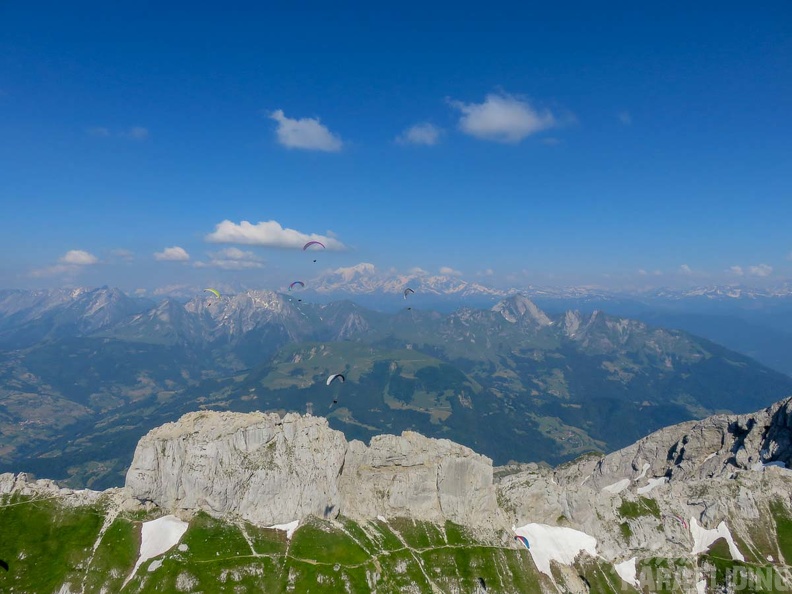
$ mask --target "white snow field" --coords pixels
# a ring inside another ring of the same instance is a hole
[[[615,494],[620,492],[630,486],[631,480],[626,478],[617,482],[602,488],[602,490]]]
[[[655,488],[669,482],[669,479],[666,477],[661,477],[659,478],[652,478],[648,479],[648,484],[645,486],[637,489],[637,494],[642,495],[651,492]]]
[[[634,586],[634,587],[639,588],[639,583],[637,579],[636,557],[632,557],[632,558],[623,562],[618,564],[614,564],[614,569],[624,582]]]
[[[162,554],[166,552],[177,544],[188,528],[188,523],[172,515],[168,515],[142,524],[141,537],[141,543],[138,560],[132,571],[123,584],[121,590],[132,579],[141,565],[147,560]]]
[[[744,557],[737,547],[729,530],[725,522],[721,520],[716,529],[706,529],[700,526],[695,518],[691,516],[690,525],[690,532],[695,542],[691,554],[699,554],[707,551],[712,544],[719,538],[723,538],[727,541],[732,559],[741,561],[745,561]]]
[[[593,557],[597,557],[596,547],[598,541],[593,537],[583,532],[564,527],[549,526],[544,524],[531,523],[518,528],[512,528],[515,534],[527,538],[530,546],[529,551],[538,570],[552,578],[550,562],[555,561],[563,564],[570,565],[580,553],[585,551]]]
[[[299,525],[299,520],[296,520],[289,523],[270,526],[269,528],[279,530],[287,532],[286,533],[287,540],[290,540],[294,532]]]

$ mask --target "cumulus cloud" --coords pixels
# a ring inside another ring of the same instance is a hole
[[[89,252],[82,250],[69,250],[63,256],[58,259],[58,264],[51,266],[30,271],[28,275],[35,278],[70,274],[74,275],[85,267],[99,263],[99,259]]]
[[[293,148],[331,152],[336,152],[341,150],[343,143],[339,137],[330,132],[328,128],[320,123],[319,118],[310,118],[292,119],[285,116],[283,110],[278,109],[268,116],[278,123],[277,132],[278,143],[288,148]]]
[[[308,234],[289,228],[283,228],[276,220],[264,221],[254,224],[247,221],[242,221],[238,224],[227,219],[216,225],[215,231],[205,236],[206,241],[214,243],[227,243],[264,246],[294,249],[302,249],[305,244],[310,241],[318,241],[324,244],[327,250],[343,250],[346,246],[335,238],[316,234]]]
[[[189,254],[182,248],[178,246],[166,247],[163,251],[154,253],[154,258],[159,261],[188,261],[190,258]]]
[[[644,269],[639,269],[638,272],[639,275],[643,276],[647,276],[648,274],[648,272]]]
[[[442,130],[430,123],[420,123],[410,127],[396,138],[396,142],[400,144],[408,144],[432,146],[438,143]]]
[[[693,272],[689,265],[685,264],[682,264],[679,269],[682,274],[688,275],[692,275]]]
[[[264,265],[263,261],[251,251],[244,251],[234,247],[229,247],[214,253],[210,253],[210,260],[207,262],[196,262],[195,267],[215,267],[228,270],[237,270],[258,268],[262,268]]]
[[[439,272],[441,275],[452,276],[462,276],[462,272],[459,271],[447,266],[443,266],[439,268]]]
[[[429,274],[428,271],[416,266],[408,270],[408,274],[413,275],[421,276],[425,276]]]
[[[61,264],[81,266],[97,264],[99,260],[95,255],[83,250],[70,250],[58,260]]]
[[[484,102],[467,104],[460,101],[449,100],[450,105],[462,113],[459,122],[459,128],[465,133],[481,139],[507,143],[516,143],[533,134],[557,125],[557,118],[548,110],[537,110],[526,101],[509,94],[487,94]]]
[[[631,114],[627,111],[621,111],[618,115],[619,120],[623,125],[628,126],[632,124],[632,118]]]
[[[728,268],[729,272],[737,276],[743,276],[744,272],[742,267],[738,265],[734,265]]]
[[[751,276],[762,277],[767,277],[772,273],[773,269],[772,267],[766,264],[757,264],[759,265],[749,267],[748,271]]]

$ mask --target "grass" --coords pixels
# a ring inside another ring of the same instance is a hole
[[[776,524],[777,538],[779,548],[787,564],[792,565],[792,518],[781,502],[774,502],[771,506],[771,513]]]
[[[15,495],[0,499],[0,524],[2,531],[0,542],[0,558],[8,562],[10,571],[0,574],[0,591],[33,592],[55,592],[66,582],[79,586],[79,567],[88,559],[105,517],[98,507],[90,506],[70,508],[61,506],[51,501]]]
[[[637,501],[624,500],[618,509],[619,514],[624,518],[629,519],[635,519],[644,516],[653,516],[660,519],[661,513],[657,502],[653,499],[645,497],[639,497]]]

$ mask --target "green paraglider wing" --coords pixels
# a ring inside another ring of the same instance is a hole
[[[206,291],[207,291],[215,295],[218,299],[221,298],[221,294],[215,289],[211,288],[207,288],[203,290]]]

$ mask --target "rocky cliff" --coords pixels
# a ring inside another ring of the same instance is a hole
[[[125,484],[131,495],[170,511],[202,510],[215,516],[238,516],[260,525],[285,523],[311,515],[327,518],[337,517],[366,518],[406,516],[441,523],[447,520],[471,526],[490,525],[498,516],[491,460],[453,442],[426,438],[413,432],[375,437],[368,446],[358,441],[346,442],[343,433],[331,429],[324,417],[253,413],[195,412],[151,431],[139,441]]]

